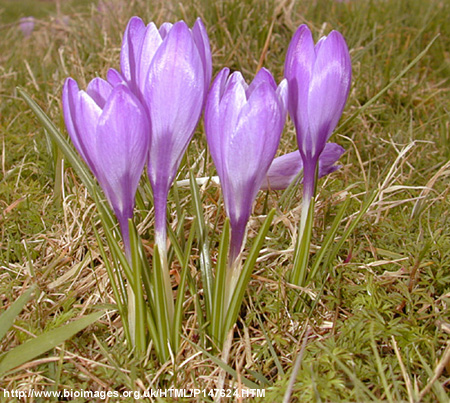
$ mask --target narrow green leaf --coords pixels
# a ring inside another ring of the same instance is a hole
[[[189,234],[187,242],[185,244],[185,249],[184,254],[185,258],[182,262],[182,269],[180,279],[180,283],[178,287],[175,308],[175,310],[172,343],[174,350],[175,354],[178,352],[179,348],[181,332],[183,313],[183,306],[185,299],[185,291],[186,285],[189,269],[189,259],[191,252],[193,242],[195,235],[195,227],[196,226],[192,225],[191,230]]]
[[[204,291],[207,319],[210,320],[212,311],[211,307],[213,299],[212,297],[213,291],[213,282],[212,267],[209,252],[209,245],[208,234],[205,221],[201,199],[198,186],[193,173],[191,169],[190,174],[190,186],[192,197],[192,201],[195,213],[197,226],[197,235],[200,251],[200,266]]]
[[[341,206],[333,222],[331,228],[327,232],[327,234],[321,247],[317,254],[307,280],[305,284],[307,284],[314,279],[314,278],[325,255],[334,239],[340,224],[351,200],[349,195]]]
[[[236,321],[244,296],[246,288],[250,280],[252,272],[259,254],[261,248],[263,244],[272,222],[275,214],[275,209],[272,209],[267,216],[257,236],[254,241],[251,249],[244,265],[232,297],[225,319],[225,323],[222,332],[222,340],[224,340],[228,332],[232,327]]]
[[[21,88],[17,87],[19,93],[29,106],[47,131],[51,138],[56,143],[63,153],[65,157],[77,173],[84,184],[87,187],[90,194],[94,193],[96,185],[92,176],[88,169],[79,156],[70,145],[66,138],[63,135],[56,127],[50,119],[35,101]]]
[[[44,333],[33,339],[29,340],[7,352],[2,358],[0,362],[0,374],[3,374],[35,358],[60,344],[74,336],[77,333],[98,320],[104,313],[104,311],[100,311],[89,315],[76,320],[68,324]]]
[[[162,267],[160,254],[157,246],[155,243],[153,258],[153,268],[154,300],[154,309],[155,321],[157,325],[157,328],[159,343],[163,350],[162,353],[166,360],[169,356],[168,345],[171,325],[168,312],[167,302],[165,292],[165,287],[162,270],[165,269]]]
[[[133,291],[135,300],[135,312],[133,316],[135,333],[135,345],[137,354],[143,354],[146,350],[145,317],[146,304],[144,300],[141,277],[141,271],[142,269],[140,255],[140,244],[141,242],[132,219],[129,219],[128,225],[129,227],[132,267],[135,278]]]
[[[290,281],[294,284],[300,286],[304,286],[305,282],[310,252],[310,246],[314,215],[314,198],[312,196],[308,207],[307,218],[304,227],[301,229],[302,223],[301,221],[299,231],[298,233],[294,253],[294,262]],[[302,207],[305,208],[305,203]]]
[[[215,276],[213,297],[211,321],[211,334],[215,343],[220,343],[220,336],[223,332],[222,329],[224,321],[226,307],[225,296],[225,291],[228,285],[226,282],[227,268],[227,260],[230,238],[230,225],[229,218],[227,218],[224,225],[221,238]]]
[[[30,301],[33,296],[34,291],[37,289],[37,285],[32,285],[27,291],[17,298],[14,302],[0,317],[0,342],[12,326],[16,317],[18,316],[26,304]]]
[[[125,333],[125,337],[130,345],[132,345],[132,342],[128,325],[127,315],[127,311],[125,307],[129,304],[128,303],[125,285],[119,269],[115,270],[111,265],[109,261],[109,257],[107,256],[98,232],[94,225],[93,227],[94,233],[96,237],[99,250],[103,260],[113,292],[114,296],[124,329]]]

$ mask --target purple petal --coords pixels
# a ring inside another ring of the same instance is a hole
[[[340,33],[334,31],[319,45],[316,61],[314,65],[313,74],[310,84],[307,108],[310,128],[310,132],[314,134],[315,138],[315,142],[312,151],[313,156],[321,153],[326,142],[330,137],[340,118],[346,102],[350,88],[351,74],[351,67],[350,58],[347,46],[344,39]]]
[[[107,81],[114,87],[122,83],[124,83],[126,82],[123,76],[116,70],[112,68],[110,68],[107,73]]]
[[[168,22],[165,22],[160,26],[159,31],[161,38],[164,40],[168,33],[169,33],[173,26],[173,24]]]
[[[148,107],[152,128],[152,134],[149,159],[149,171],[151,175],[150,179],[163,175],[170,184],[173,180],[184,152],[185,151],[200,117],[205,89],[203,69],[201,63],[201,59],[189,29],[184,22],[178,22],[173,27],[156,53],[150,68],[144,92]]]
[[[275,81],[271,73],[265,68],[261,68],[256,75],[254,79],[248,87],[246,91],[247,98],[249,98],[254,89],[262,83],[269,83],[275,91],[277,90],[277,86]]]
[[[224,68],[219,73],[213,83],[207,98],[205,109],[205,115],[204,119],[205,123],[205,130],[210,153],[212,157],[219,176],[223,176],[222,169],[223,164],[222,161],[222,130],[220,106],[221,99],[223,95],[229,75],[229,68]]]
[[[78,150],[94,174],[97,177],[97,163],[98,157],[95,151],[96,133],[96,128],[99,117],[102,111],[100,107],[95,102],[85,91],[79,91],[78,96],[78,101],[75,107],[75,116],[74,125],[79,136],[78,139],[80,148]],[[77,145],[74,141],[74,144],[77,148]]]
[[[309,120],[307,107],[309,87],[312,77],[312,72],[316,57],[312,35],[309,29],[306,25],[301,25],[294,35],[287,52],[285,67],[285,76],[288,81],[288,107],[290,115],[296,127],[298,144],[300,149],[307,149],[312,147],[311,140],[309,136]]]
[[[131,17],[124,34],[120,56],[121,73],[127,81],[130,82],[137,76],[138,61],[141,52],[143,39],[144,39],[146,27],[142,20],[138,17]]]
[[[96,143],[96,152],[101,158],[97,161],[98,179],[117,216],[131,218],[134,205],[135,194],[146,160],[148,149],[148,122],[145,110],[138,100],[125,85],[119,85],[112,92],[98,121]]]
[[[277,150],[286,115],[286,110],[277,88],[273,86],[273,78],[267,71],[263,71],[257,79],[256,85],[252,83],[248,87],[240,73],[234,72],[227,81],[228,69],[224,69],[215,80],[208,98],[205,116],[207,138],[222,186],[225,208],[231,224],[230,258],[232,262],[239,254],[245,234],[245,228],[251,212],[253,202],[261,184]],[[250,95],[248,100],[245,91],[251,87]]]
[[[147,78],[149,69],[152,61],[155,54],[162,42],[161,36],[155,24],[153,23],[149,23],[146,28],[144,37],[142,41],[142,45],[138,57],[138,66],[135,77],[138,88],[142,91],[145,86],[145,82]]]
[[[94,78],[88,85],[86,92],[96,103],[102,110],[107,99],[111,93],[113,88],[110,83],[100,78]]]
[[[303,163],[301,155],[298,151],[295,151],[281,156],[274,159],[261,186],[260,190],[265,190],[269,189],[276,190],[281,190],[287,188],[303,168]],[[345,149],[336,143],[327,143],[319,158],[319,178],[327,175],[335,171],[341,167],[340,165],[335,165],[336,163],[345,151]]]
[[[192,34],[201,58],[204,69],[205,89],[208,89],[210,85],[212,74],[212,60],[209,39],[205,28],[203,22],[198,17],[192,29]],[[206,91],[205,93],[205,100],[206,98]]]
[[[319,158],[319,173],[318,171],[319,178],[323,177],[341,168],[341,165],[334,165],[339,159],[345,151],[345,149],[339,145],[335,143],[327,143],[324,149]]]
[[[76,129],[74,123],[74,119],[76,122],[76,106],[78,102],[79,94],[79,88],[75,80],[69,77],[66,80],[63,87],[63,94],[62,98],[63,108],[63,113],[66,126],[68,132],[76,149],[81,155],[86,162],[86,158],[82,149],[80,145],[80,136]]]

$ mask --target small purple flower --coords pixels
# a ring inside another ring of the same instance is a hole
[[[150,141],[148,159],[148,172],[153,191],[155,211],[155,225],[156,241],[160,249],[165,250],[166,236],[166,209],[168,192],[176,176],[177,171],[200,118],[211,79],[212,63],[208,37],[202,22],[198,18],[191,31],[183,20],[173,24],[165,23],[158,29],[153,22],[146,26],[140,18],[134,17],[130,20],[124,35],[121,52],[121,75],[131,89],[141,100],[146,107],[150,118]],[[108,80],[119,81],[118,73],[110,71]]]
[[[22,17],[20,20],[19,25],[24,37],[29,37],[32,33],[35,27],[35,18],[31,16],[29,17]]]
[[[226,212],[230,219],[231,229],[230,256],[229,263],[233,263],[240,253],[245,234],[246,225],[251,214],[252,204],[277,151],[286,116],[287,83],[284,79],[278,87],[269,71],[265,69],[260,70],[251,84],[247,85],[240,72],[235,72],[230,75],[229,69],[225,68],[217,76],[208,95],[205,112],[205,130],[210,151],[220,179]]]
[[[149,140],[148,136],[149,124],[145,109],[137,98],[126,85],[120,84],[114,87],[100,78],[96,78],[89,83],[86,92],[79,89],[75,80],[68,78],[64,84],[63,93],[63,109],[66,126],[75,147],[96,177],[117,217],[121,230],[127,255],[130,256],[128,219],[132,218],[136,191],[147,157]]]
[[[286,189],[303,168],[303,163],[301,155],[298,151],[295,151],[281,156],[274,159],[261,186],[261,190],[271,189],[274,190],[279,190]],[[320,155],[318,165],[319,166],[318,173],[319,178],[323,177],[341,168],[341,165],[336,165],[336,163],[345,151],[345,149],[336,143],[327,143],[323,151]]]
[[[289,83],[288,110],[296,128],[299,150],[303,160],[304,172],[304,197],[309,199],[314,195],[315,179],[315,172],[319,157],[338,122],[343,110],[349,93],[351,81],[351,64],[349,52],[345,40],[339,32],[333,31],[326,37],[321,38],[315,46],[310,29],[305,25],[301,25],[296,32],[288,48],[285,65],[285,76]]]

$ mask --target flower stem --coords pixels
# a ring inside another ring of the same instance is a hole
[[[167,259],[167,236],[166,221],[167,217],[166,213],[167,201],[167,193],[166,196],[161,198],[155,198],[154,202],[155,204],[155,240],[160,256],[162,273],[164,284],[164,293],[166,302],[168,319],[170,324],[171,329],[173,325],[174,311],[174,302],[170,277],[170,274]]]
[[[301,219],[294,254],[294,264],[291,279],[292,283],[299,286],[304,286],[305,284],[307,268],[309,257],[310,244],[312,232],[314,211],[314,202],[318,162],[317,158],[306,161],[304,158],[303,185],[303,195]]]

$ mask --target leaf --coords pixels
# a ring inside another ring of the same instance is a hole
[[[79,332],[98,320],[104,313],[104,311],[100,311],[89,315],[76,320],[68,324],[44,333],[14,348],[3,355],[0,361],[0,374],[3,374],[23,364],[48,351],[72,337]]]
[[[1,341],[13,324],[15,319],[20,313],[24,307],[30,300],[34,291],[35,291],[37,287],[36,285],[32,285],[29,289],[18,298],[0,317],[0,341]]]

